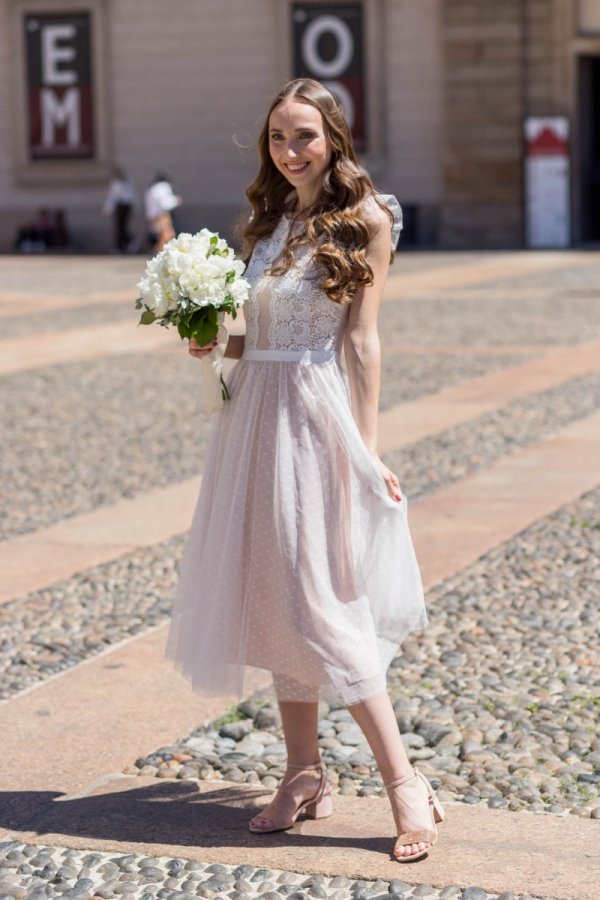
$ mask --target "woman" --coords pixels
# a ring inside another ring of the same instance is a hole
[[[421,858],[435,841],[443,810],[426,778],[409,764],[386,687],[385,671],[406,634],[427,624],[421,581],[407,525],[406,501],[397,479],[377,455],[377,420],[380,368],[377,314],[402,215],[396,199],[388,196],[389,209],[376,194],[368,175],[357,165],[349,129],[337,100],[322,84],[307,78],[289,82],[272,103],[259,139],[260,172],[246,192],[254,213],[243,232],[248,279],[254,288],[245,307],[246,335],[229,337],[226,356],[239,360],[228,381],[232,397],[216,420],[207,451],[201,492],[183,557],[167,652],[199,691],[243,695],[246,666],[272,671],[288,752],[288,769],[273,800],[248,826],[260,834],[289,828],[302,810],[312,818],[331,814],[332,802],[316,739],[319,689],[346,703],[372,748],[388,792],[399,833],[393,855],[402,862]],[[188,351],[197,359],[213,351],[191,340]],[[348,376],[339,364],[343,346]]]

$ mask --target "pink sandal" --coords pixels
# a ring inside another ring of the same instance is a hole
[[[277,815],[272,819],[259,815],[250,820],[248,827],[252,833],[268,833],[286,830],[294,825],[300,813],[304,811],[307,818],[314,819],[327,817],[332,814],[332,805],[331,788],[327,780],[323,763],[318,763],[313,765],[303,766],[288,764],[287,769],[301,771],[320,770],[320,779],[316,795],[301,803],[290,820],[286,821]],[[264,826],[259,825],[262,821]]]
[[[389,797],[397,828],[401,827],[397,810],[400,805],[408,805],[414,808],[421,805],[420,791],[415,795],[412,805],[410,791],[419,786],[419,780],[425,784],[429,795],[427,817],[430,821],[431,828],[425,828],[420,830],[400,833],[396,841],[393,854],[395,859],[400,862],[410,862],[421,858],[428,854],[429,847],[418,851],[410,855],[396,855],[395,850],[400,845],[416,844],[420,842],[427,842],[432,846],[436,843],[438,835],[437,823],[443,821],[445,813],[442,805],[436,796],[428,779],[413,766],[413,772],[391,782],[385,786]],[[403,792],[398,789],[403,785],[405,786]],[[410,787],[408,783],[416,779]]]

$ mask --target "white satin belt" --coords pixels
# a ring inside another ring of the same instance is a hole
[[[334,360],[340,361],[340,352],[333,350],[304,350],[298,351],[271,349],[258,349],[248,348],[243,351],[242,359],[253,361],[269,361],[292,362],[308,363],[313,362],[328,362]]]

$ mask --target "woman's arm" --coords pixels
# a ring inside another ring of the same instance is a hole
[[[360,289],[350,306],[349,316],[344,337],[344,346],[353,415],[367,449],[375,457],[391,496],[400,501],[398,480],[379,459],[377,448],[378,409],[381,373],[381,353],[377,319],[389,266],[391,247],[391,237],[389,220],[385,212],[377,210],[376,230],[368,245],[366,257],[373,272],[373,282],[371,286]]]
[[[240,359],[243,353],[245,341],[245,335],[229,335],[224,355],[227,358],[236,359]]]

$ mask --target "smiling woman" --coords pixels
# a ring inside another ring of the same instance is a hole
[[[206,456],[201,492],[183,558],[167,651],[199,691],[243,695],[246,670],[251,666],[271,671],[282,716],[288,756],[287,772],[272,803],[249,823],[250,830],[260,834],[289,828],[302,811],[313,818],[331,814],[331,793],[319,755],[317,732],[319,690],[348,706],[372,747],[388,790],[399,833],[394,853],[399,860],[419,859],[435,841],[443,811],[426,778],[409,764],[386,688],[386,669],[407,634],[428,624],[421,581],[408,527],[407,504],[397,477],[379,458],[376,444],[381,352],[376,319],[401,220],[397,199],[380,195],[356,159],[349,129],[337,99],[319,82],[301,78],[288,84],[272,103],[258,141],[260,170],[246,192],[254,213],[243,232],[250,295],[245,305],[246,334],[227,347],[227,356],[240,358],[230,378],[232,400],[218,413]],[[213,351],[190,342],[190,353],[201,358]],[[344,349],[347,372],[340,365]]]
[[[329,164],[332,151],[331,141],[325,131],[322,117],[318,109],[311,105],[291,100],[280,104],[272,112],[269,119],[269,151],[274,164],[280,172],[294,184],[298,198],[298,211],[309,208],[320,193],[322,176]]]

